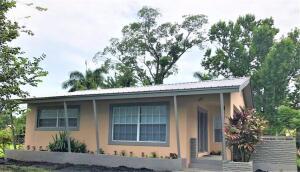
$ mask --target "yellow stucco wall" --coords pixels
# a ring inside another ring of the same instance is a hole
[[[176,130],[173,101],[173,97],[164,97],[162,98],[127,99],[113,100],[102,100],[97,101],[97,113],[99,120],[99,129],[100,147],[104,150],[106,154],[113,154],[115,150],[119,152],[125,150],[129,155],[129,152],[133,152],[134,156],[141,156],[142,151],[149,156],[152,152],[156,152],[160,156],[169,156],[170,153],[177,153]],[[109,145],[109,108],[111,104],[119,103],[154,102],[161,102],[164,101],[169,102],[170,106],[170,120],[169,146],[165,147],[151,146],[140,146],[118,145]],[[220,115],[220,99],[219,94],[211,94],[209,95],[185,96],[181,96],[177,97],[179,118],[180,140],[181,156],[189,161],[190,153],[190,138],[197,138],[197,108],[200,107],[208,111],[208,132],[209,142],[208,146],[209,152],[214,151],[221,151],[221,143],[215,143],[213,137],[213,115]],[[79,131],[72,131],[71,136],[82,142],[86,143],[88,151],[96,151],[95,125],[91,101],[82,101],[80,102],[68,102],[68,105],[80,105],[80,127]],[[35,129],[36,121],[37,107],[42,106],[50,106],[57,105],[57,103],[49,103],[45,104],[28,104],[31,111],[27,116],[26,127],[25,146],[34,146],[38,149],[41,145],[44,149],[52,139],[52,136],[56,134],[56,131],[39,131]],[[238,97],[242,94],[230,93],[224,95],[225,114],[227,116],[231,114],[233,105],[243,105],[242,98]],[[62,101],[61,103],[58,105],[62,105]]]

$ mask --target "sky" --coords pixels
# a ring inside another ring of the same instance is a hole
[[[295,27],[300,27],[300,0],[179,0],[92,0],[18,0],[17,7],[10,11],[9,17],[30,29],[34,32],[35,36],[22,35],[12,43],[21,47],[28,57],[37,57],[44,53],[47,55],[41,66],[50,73],[43,78],[43,82],[36,87],[26,87],[31,96],[43,96],[61,94],[67,91],[62,89],[61,84],[67,79],[70,72],[76,70],[83,72],[86,70],[85,61],[87,61],[89,68],[94,69],[99,65],[92,61],[94,54],[102,49],[109,44],[110,38],[116,37],[120,37],[122,27],[127,24],[136,20],[136,12],[144,6],[148,6],[159,9],[162,14],[160,21],[180,22],[183,15],[190,14],[202,14],[207,15],[209,23],[205,26],[208,31],[209,26],[221,20],[232,21],[236,20],[238,16],[248,14],[253,14],[259,19],[273,17],[276,27],[280,29],[279,37],[285,34]],[[200,70],[203,70],[200,64],[203,57],[204,50],[193,48],[185,54],[178,62],[178,74],[165,79],[165,83],[188,82],[197,80],[193,77],[193,73]],[[32,2],[48,9],[46,12],[40,12],[23,4]],[[32,16],[29,18],[24,18],[27,16]]]

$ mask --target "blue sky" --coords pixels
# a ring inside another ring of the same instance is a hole
[[[43,78],[43,82],[36,88],[30,87],[26,87],[32,96],[41,96],[59,94],[67,91],[61,88],[62,82],[66,80],[70,72],[76,70],[84,72],[86,59],[90,68],[94,68],[98,65],[92,62],[92,58],[95,53],[105,47],[108,43],[110,38],[120,36],[120,31],[123,26],[136,19],[136,12],[143,6],[150,6],[155,8],[159,8],[163,15],[160,21],[180,21],[182,15],[189,14],[204,14],[208,16],[209,23],[206,27],[220,20],[234,20],[240,15],[250,13],[255,15],[259,18],[274,17],[276,27],[280,28],[280,36],[286,33],[296,26],[300,27],[300,0],[183,0],[179,1],[173,0],[109,0],[105,1],[97,0],[45,0],[33,1],[23,0],[18,3],[16,8],[10,12],[9,16],[20,23],[25,25],[36,34],[32,37],[23,34],[14,44],[22,47],[28,57],[39,56],[44,52],[47,56],[42,65],[49,73],[47,77]],[[195,81],[192,75],[196,71],[201,70],[200,63],[204,52],[194,48],[187,53],[179,60],[178,65],[179,70],[177,75],[169,77],[165,82],[169,83]],[[23,3],[33,2],[38,5],[48,8],[48,11],[42,13],[27,7]],[[32,17],[28,19],[23,18],[28,15]]]

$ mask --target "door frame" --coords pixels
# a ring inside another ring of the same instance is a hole
[[[208,145],[209,141],[208,138],[209,140],[208,133],[208,120],[209,122],[208,115],[208,111],[205,109],[201,107],[198,107],[197,110],[197,144],[198,142],[197,147],[197,152],[200,153],[204,153],[208,152]],[[198,125],[200,124],[200,113],[202,113],[206,114],[206,147],[204,149],[206,150],[201,150],[202,148],[200,146],[200,131],[201,133],[200,128],[202,126]]]

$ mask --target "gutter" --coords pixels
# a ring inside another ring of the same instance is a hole
[[[210,94],[221,93],[225,93],[236,92],[240,91],[240,86],[231,86],[227,87],[212,88],[192,89],[173,90],[161,91],[154,91],[136,92],[118,93],[102,94],[80,95],[62,96],[46,97],[36,98],[32,98],[20,99],[21,103],[42,103],[52,102],[73,101],[94,100],[116,99],[123,99],[136,98],[157,97],[167,97],[176,95],[180,96],[189,95]]]

